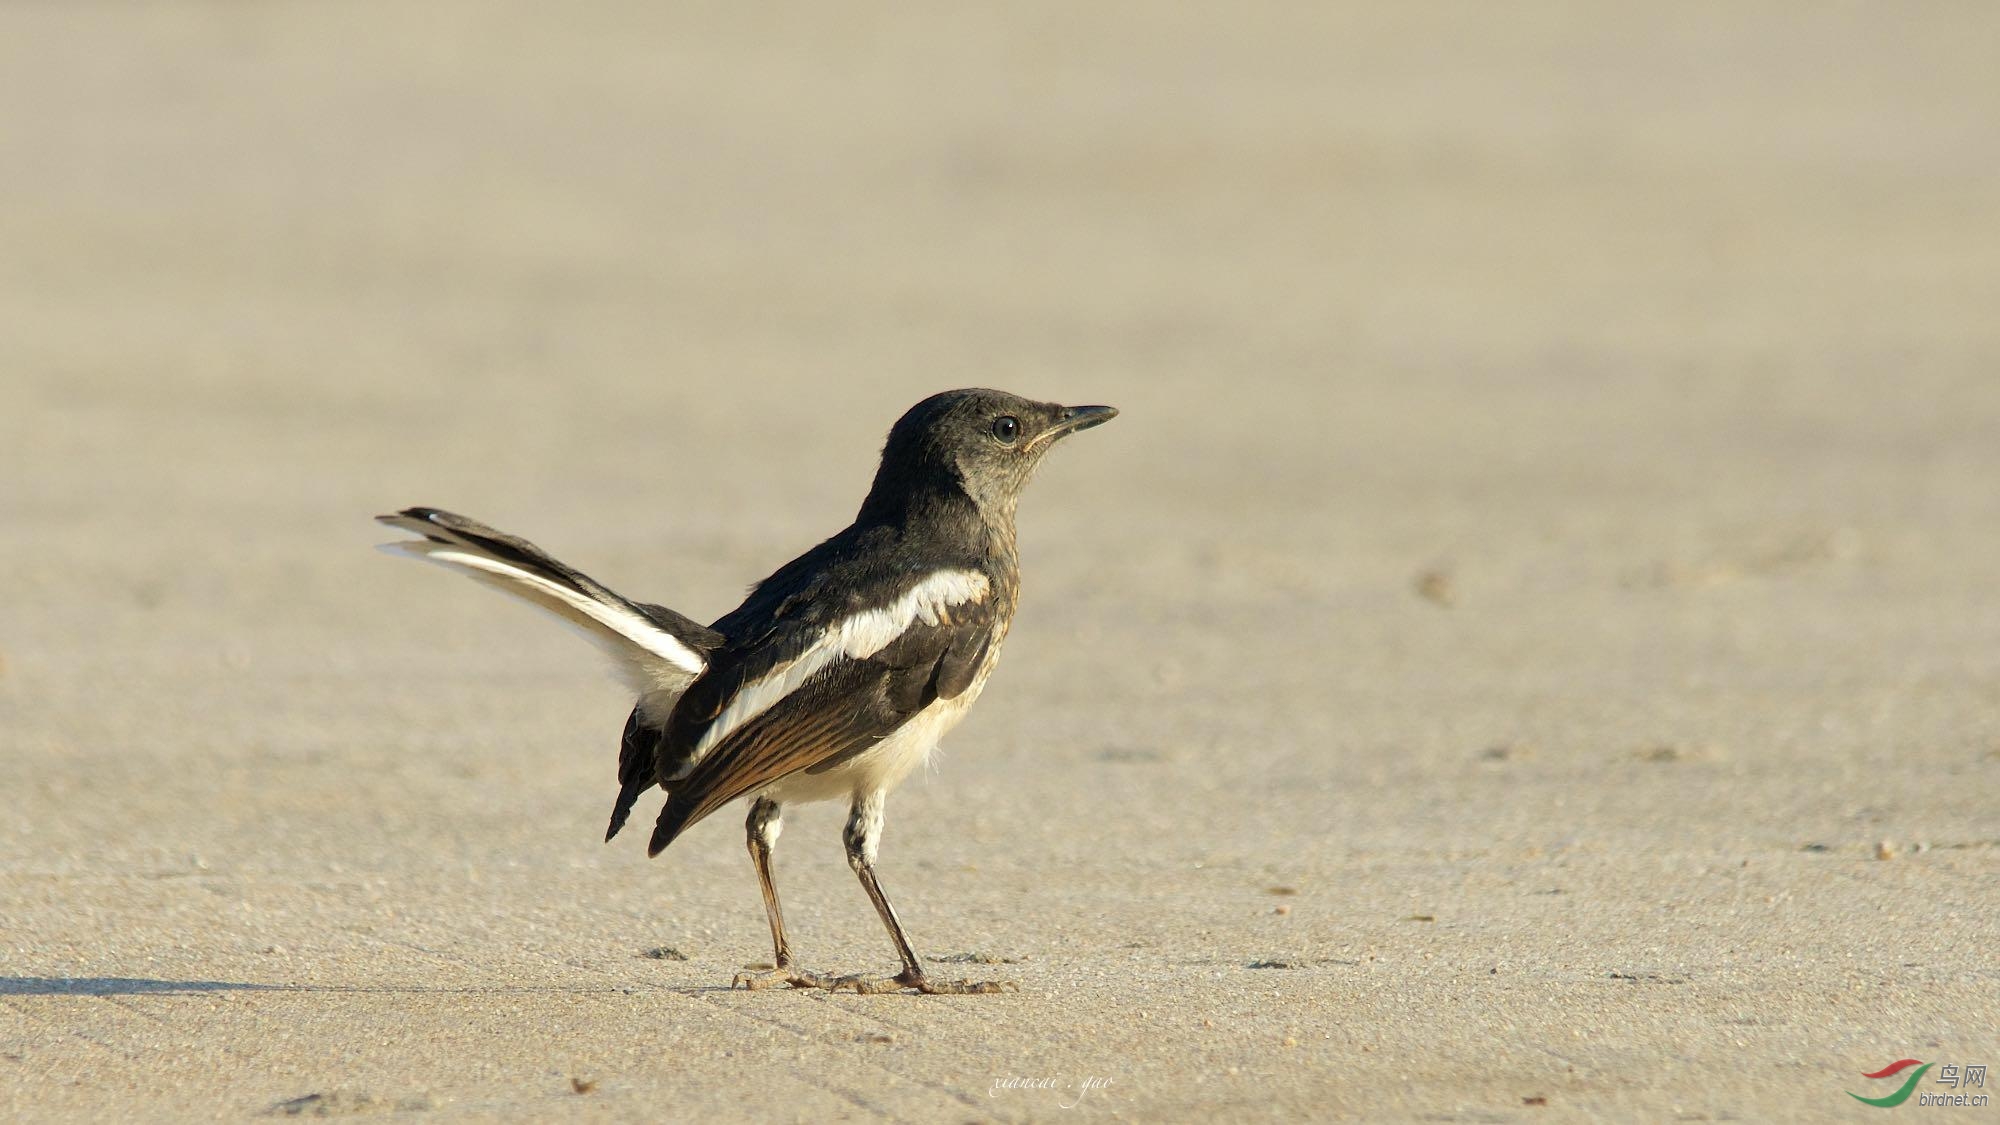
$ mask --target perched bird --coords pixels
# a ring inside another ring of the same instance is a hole
[[[1060,437],[1109,421],[1117,412],[1106,406],[1064,407],[981,388],[938,393],[909,409],[890,430],[872,486],[852,524],[759,582],[740,606],[706,628],[670,609],[626,599],[521,539],[438,508],[410,508],[379,521],[423,536],[383,547],[453,568],[552,612],[580,629],[608,653],[638,698],[624,730],[619,765],[620,787],[605,840],[617,836],[639,796],[657,785],[668,793],[648,846],[655,856],[695,822],[740,796],[751,798],[746,830],[773,937],[775,969],[737,975],[735,985],[940,993],[1001,992],[1008,982],[935,981],[926,974],[874,872],[886,794],[929,755],[980,694],[1014,617],[1019,585],[1015,516],[1018,497],[1044,455]],[[894,977],[826,976],[798,968],[789,947],[770,863],[785,803],[839,798],[852,802],[844,837],[847,858],[895,943],[902,970]]]

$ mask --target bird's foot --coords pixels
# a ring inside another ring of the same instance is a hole
[[[950,995],[987,994],[1018,991],[1017,983],[1010,981],[943,981],[931,979],[919,970],[907,970],[893,977],[851,975],[835,978],[825,987],[832,992],[851,990],[858,994],[882,994],[912,989],[922,994]]]
[[[836,983],[833,978],[788,966],[782,965],[774,968],[758,970],[747,970],[737,973],[732,981],[732,989],[739,988],[752,991],[784,986],[800,989],[829,989]]]

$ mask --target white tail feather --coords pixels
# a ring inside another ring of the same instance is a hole
[[[453,569],[547,611],[577,629],[610,657],[621,679],[642,698],[642,706],[673,700],[707,667],[704,655],[627,606],[608,604],[470,546],[425,539],[382,544],[384,552],[417,558]]]

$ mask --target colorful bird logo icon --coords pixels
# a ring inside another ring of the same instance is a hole
[[[1900,1088],[1893,1093],[1879,1098],[1871,1098],[1849,1092],[1850,1096],[1865,1104],[1886,1108],[1898,1107],[1909,1098],[1925,1072],[1930,1068],[1930,1064],[1914,1059],[1905,1058],[1897,1061],[1873,1073],[1864,1073],[1863,1078],[1879,1079],[1892,1077],[1909,1068],[1915,1068]]]

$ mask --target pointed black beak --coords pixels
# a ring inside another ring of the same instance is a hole
[[[1066,407],[1050,431],[1050,439],[1057,438],[1102,424],[1117,416],[1118,412],[1116,408],[1100,405]]]

